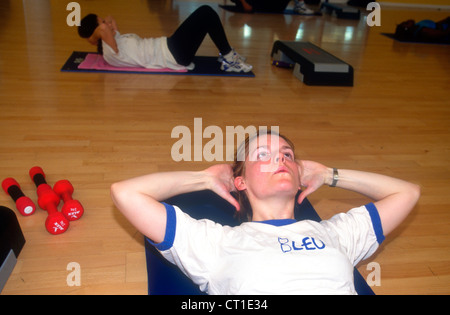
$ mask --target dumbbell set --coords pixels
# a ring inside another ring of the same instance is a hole
[[[45,222],[45,228],[50,234],[57,235],[65,232],[69,227],[69,222],[77,220],[81,218],[84,212],[84,208],[78,200],[72,199],[74,189],[71,183],[67,179],[60,180],[54,184],[53,188],[47,183],[45,174],[41,167],[35,166],[29,170],[30,177],[36,187],[39,207],[47,212],[47,218]],[[33,201],[23,193],[19,184],[14,178],[6,178],[2,183],[3,190],[12,198],[16,205],[17,210],[24,216],[32,215],[35,211],[36,207]],[[62,198],[63,204],[60,212],[57,210]]]

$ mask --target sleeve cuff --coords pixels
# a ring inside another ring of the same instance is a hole
[[[159,243],[155,243],[153,242],[149,239],[147,239],[150,244],[160,251],[162,251],[170,249],[173,245],[175,237],[176,227],[176,214],[175,210],[173,206],[165,203],[161,203],[165,206],[166,210],[167,217],[165,235],[163,242]]]
[[[373,227],[377,240],[377,241],[380,245],[385,239],[385,237],[383,233],[383,230],[380,217],[378,211],[376,207],[373,203],[370,203],[365,206],[368,211],[371,218],[372,223]]]

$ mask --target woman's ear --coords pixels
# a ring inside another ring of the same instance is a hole
[[[234,184],[237,190],[240,191],[245,190],[246,188],[246,186],[244,178],[241,176],[237,176],[234,180]]]

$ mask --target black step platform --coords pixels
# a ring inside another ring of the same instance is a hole
[[[17,258],[25,243],[25,239],[16,216],[12,210],[6,207],[0,206],[0,294],[17,262]]]
[[[309,42],[283,41],[275,41],[273,46],[271,55],[274,61],[279,61],[285,63],[295,64],[293,73],[296,77],[303,82],[308,85],[339,86],[353,86],[353,78],[354,72],[352,66],[341,60],[317,46]]]
[[[327,13],[332,14],[333,14],[333,11],[339,19],[352,19],[359,20],[361,15],[361,13],[359,9],[343,4],[337,3],[333,3],[325,2],[321,4],[321,9],[325,9]]]

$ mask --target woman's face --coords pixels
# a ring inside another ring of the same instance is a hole
[[[255,197],[261,199],[276,196],[290,196],[294,197],[298,191],[300,186],[299,171],[298,164],[296,163],[293,150],[287,142],[282,138],[276,135],[262,135],[250,142],[248,155],[246,159],[243,176],[236,177],[235,182],[237,190],[246,190],[249,198]]]

